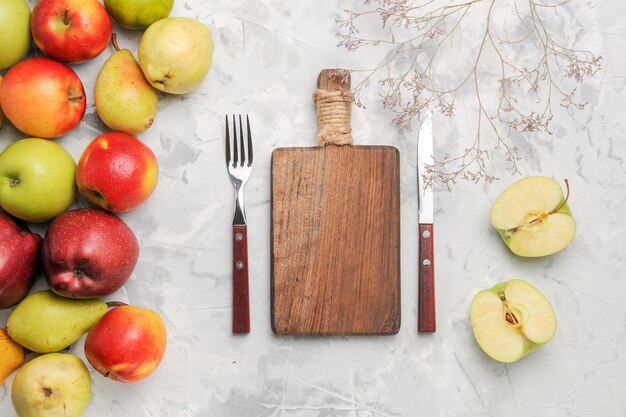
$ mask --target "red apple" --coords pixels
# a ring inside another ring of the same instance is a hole
[[[158,314],[153,311],[133,306],[121,306],[108,311],[92,328],[89,332],[84,345],[85,353],[88,360],[95,369],[106,377],[122,382],[134,382],[145,378],[157,368],[165,352],[167,340],[166,329],[162,320]]]
[[[97,137],[87,146],[80,159],[77,167],[76,180],[79,190],[85,198],[94,204],[112,212],[122,212],[130,210],[142,204],[152,193],[156,186],[158,178],[158,164],[155,156],[151,149],[138,139],[128,134],[116,132],[110,132]]]
[[[40,0],[33,9],[31,21],[32,34],[36,45],[47,55],[58,60],[66,62],[78,62],[88,60],[98,55],[107,47],[112,35],[112,24],[104,6],[96,0]]]
[[[85,113],[86,99],[82,83],[74,71],[67,66],[56,61],[46,58],[32,58],[21,62],[12,67],[6,74],[0,88],[0,103],[7,119],[11,121],[16,128],[31,136],[41,138],[52,138],[64,135],[76,127]]]
[[[39,256],[42,239],[39,235],[30,231],[25,223],[12,217],[0,209],[0,308],[5,308],[15,305],[26,296],[35,276],[39,262]]]
[[[91,208],[69,210],[62,213],[53,220],[44,237],[42,249],[42,260],[44,272],[51,289],[59,295],[74,298],[92,298],[106,296],[121,288],[129,278],[137,262],[139,254],[138,242],[132,230],[117,216],[99,209]]]

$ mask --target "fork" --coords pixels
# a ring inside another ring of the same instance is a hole
[[[253,161],[253,150],[249,119],[246,114],[246,136],[243,129],[242,116],[238,118],[239,129],[237,129],[237,121],[235,115],[232,115],[232,126],[229,126],[229,116],[225,115],[225,158],[230,179],[236,191],[236,196],[233,223],[233,312],[232,333],[250,333],[248,262],[247,239],[247,226],[245,213],[243,189],[250,175]],[[232,150],[231,145],[231,129],[233,141]],[[246,146],[245,135],[247,139],[247,152]]]

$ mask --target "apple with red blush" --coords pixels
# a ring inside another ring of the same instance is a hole
[[[0,309],[10,307],[20,302],[27,294],[35,277],[39,263],[39,256],[42,240],[41,236],[30,231],[26,223],[11,216],[0,209]]]
[[[78,163],[76,174],[76,183],[81,194],[92,203],[111,212],[124,212],[135,208],[144,202],[153,192],[156,187],[158,179],[158,164],[156,156],[150,148],[137,138],[126,133],[110,132],[97,137],[87,146]]]
[[[75,72],[68,66],[48,58],[30,58],[15,65],[6,73],[3,81],[0,86],[0,104],[6,118],[18,129],[30,136],[45,139],[54,138],[64,135],[75,128],[80,122],[85,112],[86,106],[86,97],[82,82]]]
[[[70,63],[74,63],[89,60],[100,54],[107,47],[112,35],[112,26],[110,18],[104,6],[98,0],[40,0],[33,9],[31,20],[32,37],[35,43],[45,54],[57,60]]]
[[[165,325],[159,315],[154,311],[134,306],[121,306],[108,311],[92,328],[88,333],[84,346],[85,356],[93,367],[104,376],[120,382],[135,382],[146,378],[156,370],[164,355],[167,342],[167,335]]]
[[[116,215],[94,208],[82,208],[63,212],[52,221],[44,237],[41,254],[44,272],[51,289],[58,295],[73,298],[93,298],[106,296],[116,291],[123,286],[130,277],[138,260],[139,252],[138,242],[132,230]]]

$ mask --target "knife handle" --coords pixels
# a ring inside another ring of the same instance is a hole
[[[247,225],[233,225],[233,312],[232,333],[250,333],[249,295],[248,262],[247,237]]]
[[[433,224],[419,224],[419,263],[418,267],[419,271],[418,284],[418,332],[436,332],[435,298],[434,277],[435,270],[434,263]]]

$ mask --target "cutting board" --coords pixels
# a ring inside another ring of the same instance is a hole
[[[322,147],[278,148],[272,154],[271,204],[272,208],[271,231],[272,256],[271,263],[271,318],[273,332],[282,335],[381,335],[398,333],[400,325],[400,227],[399,154],[396,148],[389,146],[329,145]],[[318,88],[330,91],[350,88],[349,72],[341,70],[323,70],[318,79]]]

